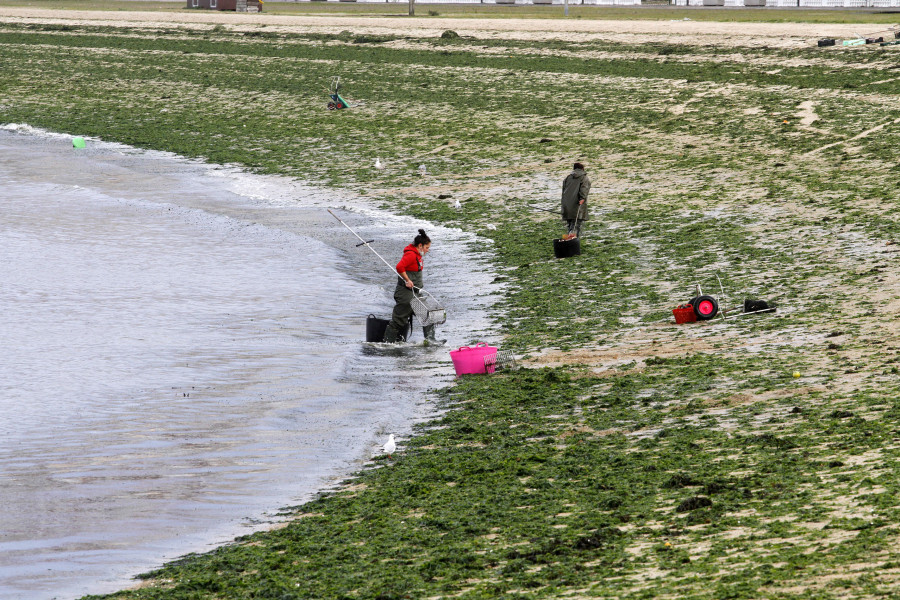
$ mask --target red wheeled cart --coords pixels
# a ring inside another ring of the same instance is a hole
[[[727,302],[721,281],[716,275],[721,291],[721,300],[713,295],[703,294],[699,284],[695,284],[696,294],[685,304],[680,305],[673,310],[676,324],[680,324],[698,321],[708,321],[720,314],[723,319],[738,312],[737,316],[766,312],[776,312],[775,305],[764,300],[745,299],[741,305],[730,308],[721,308],[720,301],[723,305]]]

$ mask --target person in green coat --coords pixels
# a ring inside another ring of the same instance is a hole
[[[567,223],[567,235],[565,239],[571,239],[580,235],[581,224],[588,218],[587,200],[591,185],[589,178],[582,163],[575,161],[573,170],[563,181],[561,202],[562,208],[562,217]]]
[[[386,328],[384,342],[391,343],[405,341],[401,332],[407,332],[409,320],[413,313],[411,302],[419,290],[424,287],[423,276],[424,258],[431,246],[431,241],[423,229],[419,229],[419,235],[404,249],[403,256],[396,266],[398,279],[394,294],[396,304],[393,312],[391,321]],[[423,326],[425,345],[442,345],[447,341],[435,339],[435,325]]]

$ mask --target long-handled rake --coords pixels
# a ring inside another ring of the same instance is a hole
[[[559,216],[562,214],[560,210],[554,210],[541,207],[535,205],[531,205],[529,204],[528,206],[533,209],[551,213]]]
[[[557,215],[562,215],[562,212],[559,210],[555,210],[549,209],[534,205],[527,205],[533,209],[551,213]],[[585,205],[580,204],[576,214],[575,224],[577,229],[578,225],[578,222],[584,220],[580,218],[582,209]]]
[[[413,286],[414,298],[409,302],[414,314],[423,327],[442,324],[446,322],[447,317],[445,308],[440,303],[432,294],[424,289]],[[369,245],[373,240],[365,240],[329,209],[327,209],[329,213],[353,234],[361,242],[355,246],[366,246],[386,265],[395,276],[397,275],[396,269],[387,262],[376,250]]]

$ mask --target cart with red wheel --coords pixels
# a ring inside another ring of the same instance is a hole
[[[719,298],[708,294],[704,294],[699,284],[695,284],[695,295],[685,304],[680,305],[672,310],[677,324],[711,320],[719,314],[724,320],[729,314],[739,316],[764,312],[776,312],[775,304],[762,300],[745,299],[741,305],[730,308],[722,308],[727,302],[721,280],[716,276],[722,294]]]
[[[340,82],[340,77],[335,75],[332,79],[328,93],[331,100],[327,105],[328,110],[336,110],[349,108],[349,105],[345,99],[339,94]]]

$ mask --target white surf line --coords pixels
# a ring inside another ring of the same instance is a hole
[[[900,118],[899,118],[892,121],[884,123],[863,132],[851,138],[826,145],[810,151],[801,155],[805,157],[823,150],[849,142],[862,138],[882,129],[888,125],[900,123]]]

